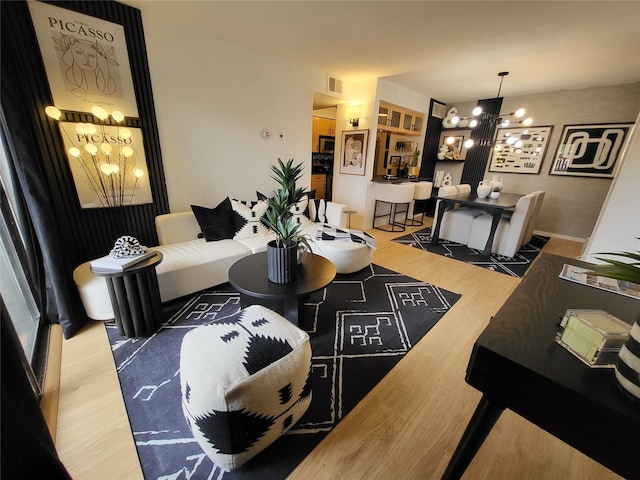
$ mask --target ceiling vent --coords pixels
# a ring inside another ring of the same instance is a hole
[[[327,93],[338,96],[342,95],[343,88],[343,84],[342,80],[335,77],[336,76],[328,75],[327,80]]]
[[[442,104],[437,102],[434,102],[432,107],[432,111],[431,115],[436,118],[443,119],[446,117],[446,104]]]

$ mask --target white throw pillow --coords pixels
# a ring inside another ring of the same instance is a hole
[[[310,221],[316,223],[326,223],[326,203],[324,199],[314,199],[309,202]]]
[[[293,216],[294,222],[302,227],[310,225],[312,223],[305,213],[307,211],[309,203],[308,197],[305,194],[302,199],[292,206],[290,207],[290,211]]]
[[[234,240],[264,236],[270,233],[267,227],[263,222],[263,218],[268,208],[268,204],[266,201],[250,202],[243,202],[232,198],[231,203],[233,211],[235,231]]]

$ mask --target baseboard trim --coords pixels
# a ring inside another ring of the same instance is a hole
[[[586,239],[584,238],[569,236],[556,233],[547,232],[535,230],[534,233],[542,236],[546,236],[566,240],[573,241],[581,243],[585,243]]]

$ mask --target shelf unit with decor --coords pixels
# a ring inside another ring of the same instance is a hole
[[[438,153],[440,153],[440,147],[445,144],[446,139],[449,137],[453,137],[457,139],[445,158],[436,157],[438,162],[465,162],[467,151],[467,147],[464,146],[464,142],[470,138],[471,134],[471,129],[467,127],[468,128],[454,128],[442,129],[439,141]]]

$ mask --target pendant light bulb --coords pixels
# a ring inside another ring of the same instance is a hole
[[[123,121],[124,119],[125,118],[123,113],[119,111],[113,111],[111,115],[114,120],[119,123]]]
[[[58,121],[61,117],[61,111],[57,108],[54,106],[47,106],[45,109],[45,113],[50,117]]]
[[[523,108],[519,108],[515,113],[514,115],[518,118],[520,118],[524,116],[526,112],[527,111]]]
[[[533,123],[533,119],[530,117],[529,117],[521,122],[524,124],[522,125],[529,126]]]
[[[476,106],[472,111],[473,116],[478,116],[482,114],[482,108],[480,106]]]
[[[94,116],[103,121],[108,118],[108,114],[107,112],[103,107],[99,106],[94,106],[91,111]]]
[[[87,152],[93,156],[96,154],[98,149],[97,148],[94,144],[88,144],[84,147]]]
[[[122,155],[125,157],[129,157],[133,155],[133,153],[134,153],[132,148],[128,146],[126,146],[122,148]]]

